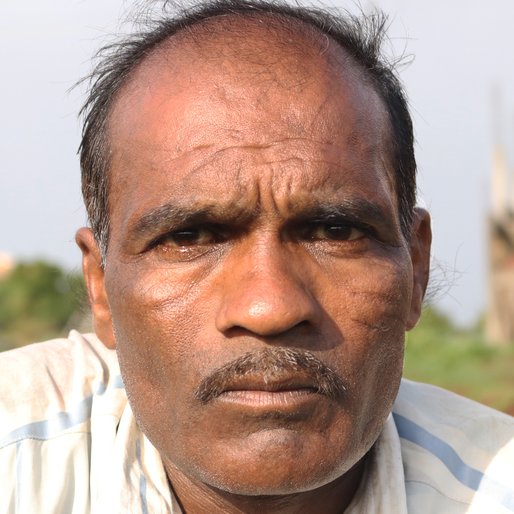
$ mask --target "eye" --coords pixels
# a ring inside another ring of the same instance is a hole
[[[220,241],[223,238],[207,227],[199,227],[197,228],[190,228],[172,231],[160,237],[154,242],[152,246],[160,246],[180,249],[195,246],[201,246],[214,244]]]
[[[307,234],[307,238],[311,240],[347,241],[351,241],[359,239],[365,236],[365,234],[363,230],[349,224],[331,223],[314,223],[310,225]]]

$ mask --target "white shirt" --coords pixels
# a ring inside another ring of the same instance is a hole
[[[126,397],[115,352],[105,348],[94,335],[82,335],[72,330],[68,339],[59,339],[0,354],[0,514],[86,514],[127,513],[139,514],[180,513],[180,509],[170,491],[159,454],[137,427]],[[392,413],[368,458],[362,482],[346,513],[351,514],[478,514],[514,514],[514,419],[441,389],[404,380]]]

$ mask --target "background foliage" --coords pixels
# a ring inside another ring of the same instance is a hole
[[[404,375],[408,378],[437,385],[514,415],[514,344],[503,346],[490,346],[485,342],[483,334],[483,323],[479,322],[476,326],[465,329],[456,328],[449,318],[432,308],[427,307],[417,327],[407,334],[406,345]]]
[[[7,276],[0,280],[0,351],[38,341],[62,335],[67,332],[68,325],[75,320],[79,322],[85,308],[85,289],[81,274],[75,273],[68,273],[58,266],[41,260],[30,262],[21,262],[16,265]]]

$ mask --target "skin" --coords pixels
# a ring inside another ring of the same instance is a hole
[[[206,32],[201,42],[179,35],[144,60],[119,96],[110,117],[111,165],[110,215],[111,233],[105,267],[90,229],[81,229],[77,234],[98,337],[117,351],[129,400],[139,426],[161,454],[170,482],[186,513],[229,512],[343,512],[359,484],[366,455],[382,429],[397,394],[402,368],[404,333],[417,322],[428,275],[430,232],[428,213],[417,209],[409,242],[401,233],[390,153],[390,128],[383,104],[342,49],[301,29],[292,33],[248,19],[241,38],[241,22],[228,19],[222,31]],[[307,351],[334,372],[346,389],[336,398],[316,392],[310,375],[287,368],[250,374],[210,401],[203,402],[195,395],[202,381],[220,368],[245,355],[260,355],[267,348]]]

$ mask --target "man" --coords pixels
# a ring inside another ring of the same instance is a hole
[[[428,276],[430,237],[429,214],[415,206],[415,165],[411,122],[399,81],[378,54],[383,23],[376,17],[364,22],[274,3],[222,1],[201,5],[121,44],[99,66],[86,106],[82,148],[83,192],[92,227],[77,231],[97,336],[72,333],[71,337],[4,355],[4,383],[17,386],[2,398],[2,511],[12,512],[359,513],[513,512],[514,420],[437,389],[405,382],[399,392],[405,334],[418,320]]]

